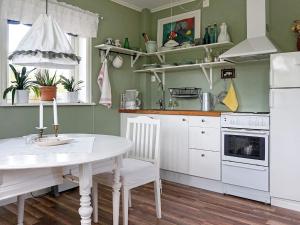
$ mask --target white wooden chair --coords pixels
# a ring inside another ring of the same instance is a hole
[[[159,163],[160,159],[160,121],[144,116],[134,118],[128,118],[127,123],[126,138],[132,140],[134,144],[134,149],[123,159],[123,163],[121,169],[122,196],[123,212],[123,225],[128,225],[128,206],[131,207],[131,189],[144,185],[151,182],[154,182],[154,186],[156,209],[156,214],[157,218],[161,218],[161,192],[160,167]],[[98,175],[93,177],[93,206],[94,210],[93,219],[95,223],[98,223],[98,184],[106,185],[111,187],[113,179],[112,172]]]

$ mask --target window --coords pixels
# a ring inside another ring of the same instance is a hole
[[[49,70],[52,75],[56,73],[57,78],[62,75],[68,78],[74,77],[76,81],[81,80],[85,82],[82,85],[82,90],[79,91],[79,98],[80,102],[87,103],[91,103],[91,96],[90,73],[91,73],[90,66],[90,60],[91,42],[89,38],[85,38],[66,34],[68,39],[70,42],[77,55],[81,56],[81,61],[78,67],[77,65],[74,70],[65,70],[59,69],[57,70],[53,69]],[[5,54],[1,52],[0,58],[6,56],[6,60],[1,59],[7,62],[6,68],[1,68],[1,74],[2,88],[0,85],[1,92],[2,94],[6,87],[10,86],[14,78],[12,71],[9,69],[8,64],[9,63],[7,59],[8,54],[14,51],[24,36],[29,30],[30,26],[21,24],[13,23],[9,23],[4,27],[6,28],[3,33],[6,37],[1,37],[5,42],[0,43],[1,51],[6,51]],[[58,102],[66,102],[66,90],[60,85],[58,85],[57,94],[57,98]],[[34,103],[39,101],[32,91],[30,94],[30,103]],[[35,78],[35,71],[29,74],[33,81]],[[11,101],[11,95],[9,95],[5,102],[10,103]],[[21,70],[22,66],[15,66],[17,70]],[[27,71],[34,68],[27,67]]]

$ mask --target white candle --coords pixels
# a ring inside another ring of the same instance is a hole
[[[44,104],[40,103],[39,110],[39,128],[43,129],[41,128],[45,127],[43,125],[43,105]]]
[[[58,120],[57,107],[57,103],[55,97],[53,100],[53,111],[54,121],[54,125],[58,125]]]

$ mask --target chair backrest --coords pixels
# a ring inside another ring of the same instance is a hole
[[[142,116],[134,118],[128,118],[127,123],[126,138],[133,141],[134,145],[133,150],[128,153],[128,157],[146,161],[149,161],[159,165],[160,155],[160,120],[155,119],[145,116]]]

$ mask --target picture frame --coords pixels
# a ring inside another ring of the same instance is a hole
[[[168,40],[168,35],[170,35],[172,31],[175,31],[176,38],[174,40],[180,44],[184,42],[190,41],[194,41],[194,39],[202,37],[201,36],[201,10],[197,10],[189,12],[161,19],[158,20],[157,35],[157,40],[158,48],[162,47],[169,39]]]

